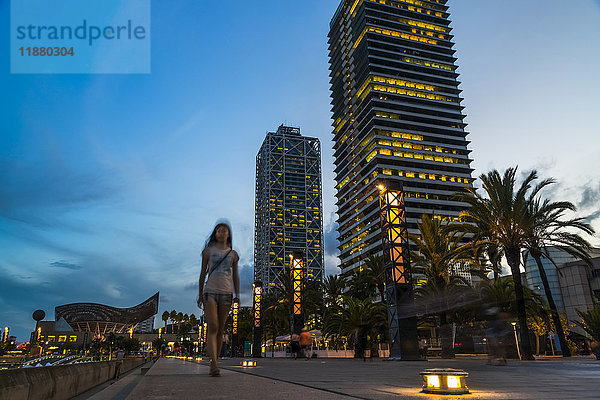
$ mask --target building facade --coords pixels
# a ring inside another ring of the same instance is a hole
[[[282,283],[282,275],[290,266],[290,256],[294,251],[302,252],[304,256],[305,276],[310,279],[323,280],[324,271],[321,171],[321,158],[320,141],[316,138],[302,136],[299,128],[281,125],[276,132],[268,132],[256,158],[255,236],[254,273],[255,279],[262,282],[266,291],[274,285]]]
[[[334,146],[341,268],[343,273],[359,268],[365,258],[373,254],[381,254],[382,248],[377,186],[392,182],[403,189],[407,230],[418,235],[417,224],[423,212],[447,221],[455,220],[466,205],[454,200],[453,195],[472,183],[466,127],[460,93],[454,46],[446,0],[342,0],[330,24],[329,48]]]
[[[153,332],[154,328],[154,316],[151,316],[145,320],[140,322],[135,326],[134,331],[136,333],[149,333]]]
[[[542,258],[542,263],[547,277],[551,292],[559,313],[565,312],[565,310],[559,278],[559,270],[551,261],[546,258]],[[528,256],[525,260],[525,276],[528,287],[541,296],[546,302],[548,301],[536,262],[532,257]],[[576,258],[556,248],[550,248],[549,251],[550,256],[559,268],[564,266],[566,263],[577,260]]]
[[[548,251],[555,264],[545,258],[542,259],[543,268],[546,273],[551,293],[559,313],[566,313],[568,321],[580,321],[577,311],[588,311],[593,308],[595,303],[600,302],[600,249],[595,248],[591,250],[592,264],[591,268],[582,261],[556,248],[550,247]],[[527,286],[535,292],[539,294],[547,301],[547,299],[536,262],[533,258],[529,257],[525,259],[525,274]],[[576,325],[571,330],[585,336],[585,331]]]

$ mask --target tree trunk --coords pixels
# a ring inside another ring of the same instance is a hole
[[[553,321],[556,328],[560,343],[563,357],[570,357],[571,353],[568,345],[560,317],[554,300],[550,289],[546,273],[542,263],[540,254],[536,253],[532,253],[532,255],[535,260],[537,264],[540,275],[551,312]]]
[[[527,321],[525,300],[520,271],[520,249],[516,248],[517,249],[507,249],[505,253],[511,272],[515,288],[516,307],[518,318],[521,341],[521,356],[523,360],[535,360],[535,359],[532,353],[532,349]]]
[[[500,275],[498,262],[496,259],[492,261],[493,274],[494,280],[495,280],[499,279]]]
[[[452,331],[452,325],[447,323],[447,316],[445,312],[441,312],[440,315],[440,331],[442,351],[441,352],[441,357],[447,359],[455,357],[453,342]]]
[[[382,284],[378,284],[378,290],[381,297],[382,302],[386,303],[387,305],[387,300],[385,297],[385,286]]]

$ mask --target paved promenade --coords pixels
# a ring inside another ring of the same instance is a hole
[[[170,358],[162,358],[143,376],[138,369],[93,394],[78,396],[77,400],[132,399],[301,399],[446,399],[450,397],[422,394],[419,372],[424,369],[445,367],[463,369],[470,374],[467,382],[472,394],[459,397],[466,399],[600,399],[600,362],[591,357],[574,357],[569,359],[551,358],[529,362],[509,361],[508,366],[491,366],[485,364],[485,358],[444,360],[436,359],[420,362],[400,362],[376,360],[364,362],[351,359],[259,359],[257,368],[241,368],[241,359],[223,360],[221,377],[208,377],[208,367],[205,362],[198,363]]]

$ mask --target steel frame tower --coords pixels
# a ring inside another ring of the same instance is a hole
[[[404,192],[398,181],[382,181],[378,183],[379,195],[381,233],[385,276],[385,293],[388,312],[388,323],[390,335],[390,358],[404,360],[420,360],[417,338],[417,322],[414,310],[414,303],[413,280],[410,262],[410,253],[408,233],[406,225],[404,198]]]
[[[283,284],[281,275],[290,272],[290,255],[297,250],[304,254],[305,267],[304,276],[310,279],[322,281],[324,273],[323,230],[320,141],[316,138],[301,136],[299,128],[281,125],[276,132],[268,132],[256,159],[255,235],[254,279],[263,282],[265,292],[276,284]]]

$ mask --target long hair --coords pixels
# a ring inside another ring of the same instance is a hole
[[[227,228],[229,233],[227,240],[227,243],[230,248],[233,248],[232,243],[232,230],[229,221],[225,220],[219,220],[215,226],[211,234],[207,240],[206,240],[204,248],[206,249],[207,248],[216,244],[217,243],[216,232],[219,227],[223,226]]]

